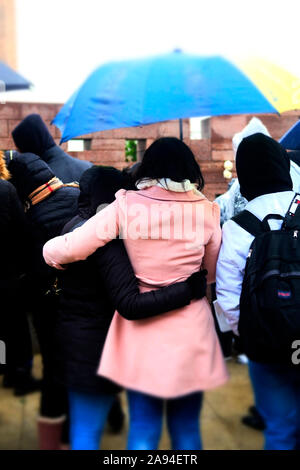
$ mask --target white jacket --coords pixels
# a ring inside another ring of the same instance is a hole
[[[231,328],[237,335],[237,328],[239,316],[239,305],[245,266],[249,249],[254,237],[243,229],[233,221],[229,220],[223,225],[222,234],[222,243],[217,263],[216,286],[217,300],[222,309]],[[278,214],[284,216],[287,211],[295,193],[292,191],[286,191],[277,193],[268,194],[255,198],[246,205],[245,209],[252,213],[262,221],[267,214]],[[278,220],[270,220],[270,226],[272,230],[280,228],[282,221]]]
[[[295,162],[291,161],[290,162],[290,174],[293,184],[293,190],[300,193],[300,166],[298,166]]]

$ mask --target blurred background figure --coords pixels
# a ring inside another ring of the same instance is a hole
[[[269,234],[274,230],[279,230],[285,215],[294,199],[293,182],[290,173],[290,160],[287,153],[280,144],[271,138],[261,133],[256,133],[243,139],[238,147],[236,163],[238,176],[241,188],[241,193],[248,201],[245,214],[249,220],[251,214],[257,218],[259,224],[269,213],[271,221]],[[257,351],[256,359],[249,352],[249,371],[255,395],[256,406],[265,423],[265,449],[271,450],[280,449],[297,449],[299,433],[299,399],[299,377],[289,358],[285,361],[282,354],[276,355],[270,347],[270,341],[263,353],[269,352],[269,358],[264,357],[261,351]],[[218,301],[222,308],[233,331],[237,332],[239,327],[240,304],[246,260],[252,243],[255,237],[250,231],[235,219],[226,222],[223,227],[222,244],[217,265],[217,293]],[[258,350],[259,330],[252,325],[244,333],[243,341],[246,346],[245,337],[249,337],[249,343],[253,343]],[[256,178],[250,178],[253,164],[259,171]],[[277,341],[275,334],[271,339],[275,345]],[[268,322],[261,317],[257,323]],[[278,321],[270,317],[270,321],[274,321],[274,326]],[[272,326],[269,322],[269,327],[273,334]],[[277,335],[284,334],[281,330]]]
[[[29,153],[22,154],[10,151],[6,153],[7,165],[21,202],[26,206],[26,218],[28,223],[33,251],[27,268],[29,277],[27,281],[28,286],[29,310],[33,316],[33,320],[39,343],[43,361],[43,376],[39,423],[39,440],[41,449],[58,448],[57,441],[60,437],[63,423],[67,412],[67,399],[63,388],[56,385],[53,380],[54,328],[57,316],[57,298],[55,285],[56,273],[45,264],[42,257],[42,245],[54,234],[59,234],[67,221],[76,213],[78,201],[79,190],[77,184],[65,185],[56,178],[49,166],[35,154]]]
[[[26,312],[27,296],[24,279],[27,272],[31,254],[31,239],[29,229],[22,205],[15,188],[8,180],[10,175],[7,169],[3,153],[0,151],[0,226],[1,260],[0,275],[1,309],[0,339],[6,343],[6,365],[0,366],[0,370],[4,375],[4,387],[13,387],[16,395],[22,395],[37,390],[41,384],[31,376],[32,356],[32,350],[30,330]]]
[[[214,200],[220,205],[220,211],[221,227],[226,222],[243,211],[248,201],[241,195],[238,178],[233,178],[228,185],[228,191]],[[238,361],[245,364],[248,362],[247,358],[244,354],[238,337],[231,332],[221,333],[217,320],[216,322],[216,326],[225,357],[227,356],[231,357],[232,350],[236,352]],[[240,142],[246,137],[255,133],[260,132],[265,135],[269,136],[270,135],[266,127],[258,117],[253,117],[244,129],[233,136],[232,141],[232,145],[235,158]],[[242,417],[242,422],[246,425],[258,430],[264,430],[264,423],[255,406],[250,406],[248,415]],[[216,299],[215,284],[212,294],[214,299]],[[215,318],[217,314],[214,312]]]
[[[92,163],[88,161],[82,161],[70,156],[61,149],[55,142],[42,118],[37,114],[30,114],[13,130],[12,135],[16,146],[21,153],[32,153],[37,155],[46,163],[47,163],[57,178],[58,177],[64,183],[75,181],[79,182],[81,176],[84,171],[92,166]]]

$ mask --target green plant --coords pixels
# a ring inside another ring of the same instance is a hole
[[[126,162],[136,162],[137,160],[137,141],[135,140],[127,140],[125,146],[125,158]]]

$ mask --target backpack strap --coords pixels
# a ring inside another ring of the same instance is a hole
[[[238,214],[231,219],[232,220],[236,223],[242,228],[255,237],[261,234],[265,231],[263,227],[262,222],[255,216],[250,212],[246,210],[244,210]]]
[[[293,198],[291,202],[288,210],[285,216],[284,221],[282,226],[282,230],[286,230],[288,228],[295,228],[295,226],[299,224],[298,221],[300,218],[300,194],[296,193]]]
[[[268,214],[262,221],[262,227],[264,231],[270,231],[271,229],[269,224],[269,220],[280,220],[284,221],[285,219],[285,217],[284,217],[279,214]]]

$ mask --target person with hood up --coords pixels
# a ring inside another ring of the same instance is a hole
[[[221,226],[233,217],[239,214],[247,206],[247,201],[241,194],[238,178],[233,178],[231,181],[227,192],[215,199],[215,201],[219,204],[221,213]],[[243,139],[251,135],[258,133],[271,137],[269,131],[260,119],[254,116],[245,127],[239,132],[235,134],[232,139],[232,145],[235,158],[239,145]],[[255,406],[249,406],[249,414],[242,418],[242,423],[259,430],[263,430],[265,425]],[[288,155],[291,161],[290,172],[293,184],[294,191],[299,192],[300,190],[300,159],[295,158],[295,152],[289,152]],[[229,337],[229,332],[224,334]]]
[[[247,199],[246,210],[252,213],[261,221],[269,214],[285,215],[295,194],[293,190],[293,184],[290,174],[290,160],[287,153],[279,143],[267,136],[258,133],[243,139],[237,148],[236,167],[242,196]],[[300,417],[299,399],[300,389],[299,371],[293,370],[289,365],[261,363],[250,360],[249,365],[250,376],[254,391],[257,409],[265,422],[265,450],[282,450],[295,449],[299,443]],[[254,237],[231,219],[223,225],[222,244],[217,265],[217,299],[233,331],[238,335],[239,306],[246,260],[252,242]],[[283,220],[270,220],[270,230],[279,230]]]
[[[69,393],[71,433],[71,449],[94,450],[98,449],[107,414],[116,394],[120,389],[116,384],[96,375],[101,354],[115,309],[125,318],[130,321],[140,321],[189,304],[193,298],[202,298],[206,291],[205,275],[201,272],[193,273],[188,280],[146,293],[140,293],[137,280],[132,269],[123,241],[118,239],[99,249],[85,261],[72,264],[65,271],[59,272],[58,287],[60,291],[59,300],[59,313],[56,328],[55,354],[56,358],[55,373],[57,381],[65,385]],[[134,189],[130,175],[110,167],[93,167],[85,172],[81,178],[78,214],[63,228],[63,234],[71,231],[95,215],[98,209],[114,201],[116,192],[121,189]]]
[[[238,178],[233,178],[230,183],[230,186],[225,193],[216,198],[215,202],[217,202],[220,207],[220,211],[221,226],[227,221],[239,213],[245,208],[247,201],[241,194]],[[253,117],[241,132],[234,134],[232,141],[232,145],[235,158],[239,145],[243,139],[253,134],[260,133],[270,137],[271,136],[268,130],[261,120],[256,117]],[[290,174],[292,179],[294,191],[299,192],[300,190],[300,158],[297,158],[297,151],[293,152],[289,152],[288,155],[291,161],[290,170]]]
[[[30,114],[18,124],[12,132],[13,139],[18,150],[22,153],[32,153],[38,155],[51,169],[55,175],[64,183],[68,183],[76,181],[79,182],[81,176],[84,171],[93,165],[87,161],[82,161],[71,156],[64,152],[55,142],[42,118],[37,114]]]
[[[6,155],[7,168],[10,172],[20,200],[26,207],[26,218],[29,225],[32,248],[31,258],[27,265],[28,308],[33,314],[33,319],[39,342],[43,363],[43,375],[40,414],[38,421],[39,448],[43,450],[57,448],[55,445],[60,434],[67,410],[67,401],[64,388],[54,383],[53,354],[54,327],[57,314],[57,297],[55,287],[56,272],[44,263],[42,255],[42,248],[45,242],[52,237],[59,234],[66,223],[75,215],[77,210],[79,190],[78,184],[64,185],[54,174],[48,165],[35,154],[27,153],[22,154],[10,150]]]
[[[58,268],[63,264],[85,259],[99,248],[121,234],[140,286],[141,292],[146,292],[187,278],[202,267],[208,270],[208,283],[214,282],[216,262],[221,240],[221,235],[218,205],[208,201],[200,191],[204,184],[202,174],[193,154],[187,145],[173,136],[157,139],[147,150],[136,174],[138,191],[119,191],[114,202],[72,232],[48,241],[44,248],[44,258],[49,265]],[[129,389],[130,427],[128,449],[156,449],[160,439],[162,420],[165,406],[173,449],[191,449],[198,450],[202,447],[199,425],[203,391],[223,384],[229,379],[207,299],[203,298],[177,310],[173,310],[167,314],[130,323],[120,315],[115,313],[106,341],[100,364],[99,374]]]
[[[37,114],[30,114],[18,124],[11,134],[13,138],[16,146],[21,153],[33,153],[40,157],[50,168],[56,177],[58,177],[63,183],[78,182],[84,171],[93,166],[91,162],[80,160],[69,155],[62,150],[55,142],[41,116]],[[109,416],[109,421],[112,429],[117,432],[121,429],[124,417],[120,404],[116,399]]]
[[[30,233],[22,205],[15,188],[9,181],[11,175],[7,169],[4,154],[0,151],[0,241],[2,249],[1,253],[0,276],[1,313],[0,320],[0,340],[5,343],[6,357],[5,364],[0,365],[0,373],[4,375],[5,382],[4,386],[14,386],[16,395],[21,395],[38,389],[38,384],[31,375],[32,351],[30,330],[26,314],[25,301],[24,277],[27,271],[30,259],[31,247]]]
[[[79,183],[72,183],[64,184],[55,174],[51,168],[38,155],[31,153],[26,153],[22,154],[15,151],[8,151],[6,154],[7,167],[11,174],[13,182],[17,190],[20,199],[26,208],[26,215],[33,228],[35,227],[37,231],[33,229],[33,233],[38,233],[41,237],[40,244],[43,244],[48,239],[52,237],[54,233],[60,233],[64,225],[76,214],[78,202],[79,190]]]
[[[233,178],[228,185],[228,189],[226,192],[215,199],[220,207],[220,214],[221,228],[224,223],[244,210],[247,203],[247,201],[241,194],[238,178]],[[259,118],[253,117],[245,127],[239,132],[234,134],[232,141],[232,146],[235,159],[237,151],[239,145],[244,138],[257,133],[261,133],[270,137],[269,131]],[[235,349],[241,353],[238,357],[238,362],[247,363],[247,357],[242,353],[239,340],[232,332],[220,333],[220,340],[224,351],[232,351],[232,344],[234,341]],[[248,426],[260,430],[264,429],[264,424],[262,419],[254,406],[250,406],[248,415],[242,417],[242,422]],[[213,298],[216,298],[214,289]]]

